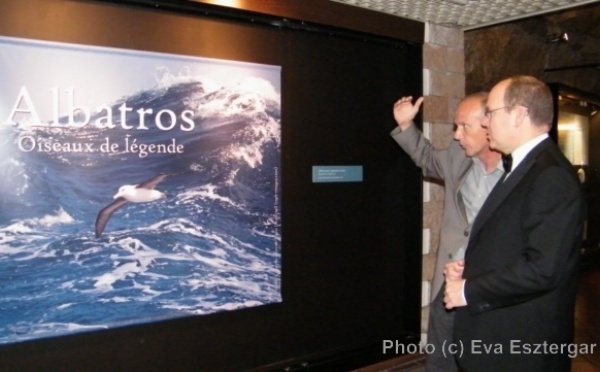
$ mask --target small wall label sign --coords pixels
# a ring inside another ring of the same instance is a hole
[[[315,183],[348,182],[363,182],[363,166],[312,166],[312,182]]]

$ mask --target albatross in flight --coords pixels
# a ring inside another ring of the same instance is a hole
[[[120,187],[118,191],[113,197],[114,201],[102,209],[98,214],[95,225],[95,233],[96,237],[100,237],[103,232],[108,221],[114,212],[128,202],[139,203],[155,201],[166,196],[165,194],[153,188],[171,174],[161,173],[138,185],[124,185]]]

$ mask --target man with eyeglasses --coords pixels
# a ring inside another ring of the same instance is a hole
[[[452,260],[461,264],[471,225],[485,199],[503,173],[499,153],[490,149],[487,136],[485,110],[487,94],[482,92],[465,97],[459,104],[455,113],[455,141],[446,149],[435,149],[416,127],[413,121],[423,101],[423,97],[417,99],[413,105],[413,97],[403,97],[395,103],[393,111],[398,127],[393,130],[391,134],[396,141],[422,170],[424,176],[442,180],[445,185],[445,204],[436,264],[432,286],[433,297],[431,302],[427,336],[427,343],[434,347],[427,349],[435,351],[426,356],[426,371],[452,372],[457,370],[455,358],[449,353],[444,353],[444,347],[453,341],[453,312],[444,309],[442,285],[444,281],[443,269],[446,263]]]
[[[467,371],[569,371],[571,363],[569,351],[573,347],[574,312],[579,254],[581,247],[584,203],[579,181],[573,167],[548,135],[552,125],[554,109],[551,92],[544,83],[531,76],[516,76],[499,82],[491,91],[487,102],[488,130],[491,147],[512,156],[512,168],[498,183],[482,207],[472,227],[461,276],[446,278],[444,301],[447,309],[455,309],[454,337],[457,343],[463,345],[462,354],[458,359],[459,365]]]

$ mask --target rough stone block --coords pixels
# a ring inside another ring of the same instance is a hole
[[[464,32],[458,28],[450,27],[428,23],[426,26],[427,30],[427,37],[425,41],[426,43],[449,46],[455,48],[464,49]]]
[[[465,68],[464,50],[450,47],[433,44],[425,44],[423,47],[423,68],[439,71],[444,71],[464,74]]]
[[[432,124],[430,129],[431,133],[431,142],[435,148],[446,148],[450,146],[454,140],[454,125],[452,124],[453,120],[449,118],[449,123],[440,123]]]
[[[437,255],[435,254],[430,254],[423,256],[423,280],[427,280],[430,281],[433,279],[433,275],[435,270],[435,266],[437,259]]]
[[[429,92],[431,96],[443,96],[449,98],[460,98],[464,96],[465,88],[465,75],[461,73],[456,73],[441,71],[431,70],[429,76],[430,74],[429,85],[430,83]]]
[[[432,123],[448,122],[449,105],[448,98],[440,96],[426,96],[424,101],[423,110],[423,120],[427,122]]]

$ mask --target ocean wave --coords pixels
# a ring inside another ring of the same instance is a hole
[[[148,116],[148,129],[123,129],[121,114],[115,107],[112,118],[116,128],[100,128],[90,125],[83,128],[64,128],[13,126],[0,128],[6,146],[1,148],[0,173],[4,193],[0,194],[0,274],[6,282],[5,297],[11,299],[11,306],[0,305],[8,326],[0,330],[0,344],[21,339],[43,337],[196,314],[205,314],[281,301],[280,287],[281,265],[279,202],[277,172],[280,154],[280,128],[279,95],[260,79],[247,79],[232,87],[224,87],[182,71],[174,76],[167,71],[157,71],[157,87],[122,97],[118,102],[132,109],[124,114],[126,122],[138,119],[127,116],[141,107],[152,107],[155,112],[168,109],[176,113],[193,106],[195,130],[186,133],[163,130],[149,124],[155,118]],[[114,192],[123,184],[137,184],[164,172],[176,174],[155,186],[168,197],[152,203],[129,203],[115,212],[101,237],[95,238],[94,225],[99,211],[113,201]],[[83,141],[95,149],[112,144],[119,145],[119,151],[87,153],[40,151],[23,152],[16,148],[14,140],[21,135],[62,143]],[[122,147],[135,139],[139,145],[175,141],[185,147],[185,151],[175,154],[151,154],[144,158]],[[34,298],[22,298],[24,292],[41,294]],[[28,308],[27,315],[13,309]]]

